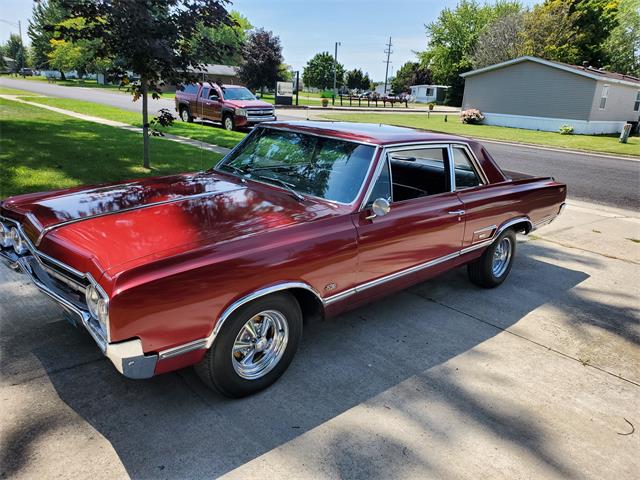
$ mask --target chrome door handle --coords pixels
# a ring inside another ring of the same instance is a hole
[[[454,211],[449,211],[448,214],[453,215],[460,216],[465,214],[465,210],[456,210]]]

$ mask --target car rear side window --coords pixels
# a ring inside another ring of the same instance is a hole
[[[183,85],[183,93],[188,94],[193,94],[193,95],[197,94],[198,90],[198,89],[197,85],[193,84]]]
[[[455,181],[456,189],[458,190],[466,188],[470,188],[482,185],[481,179],[465,149],[458,147],[453,147],[453,155],[455,174]]]

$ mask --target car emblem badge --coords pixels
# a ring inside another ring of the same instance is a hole
[[[335,283],[330,283],[325,286],[325,291],[332,291],[336,289],[337,288],[337,284]]]

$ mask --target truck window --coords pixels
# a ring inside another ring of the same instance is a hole
[[[457,190],[475,187],[482,184],[480,177],[476,171],[471,160],[465,150],[461,148],[455,147],[453,149],[453,155],[455,174],[455,184]]]
[[[198,89],[196,85],[193,84],[183,85],[183,93],[187,94],[191,94],[193,95],[197,94]]]

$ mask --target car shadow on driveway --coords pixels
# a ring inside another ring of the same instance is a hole
[[[429,376],[428,370],[478,346],[547,302],[558,302],[589,276],[583,272],[565,268],[537,259],[551,253],[545,246],[526,246],[519,251],[518,261],[505,285],[495,290],[480,290],[466,281],[464,270],[459,269],[395,295],[326,322],[307,326],[301,347],[289,370],[273,387],[243,400],[228,400],[206,389],[190,368],[143,381],[131,381],[119,375],[108,361],[102,358],[85,332],[68,327],[63,321],[45,324],[35,335],[16,328],[4,332],[3,344],[19,343],[26,347],[20,365],[35,353],[61,400],[110,442],[129,475],[134,478],[210,478],[222,475],[328,421],[415,375]],[[570,467],[546,447],[545,437],[534,417],[518,416],[491,408],[465,390],[464,385],[444,382],[437,389],[448,403],[495,435],[518,444],[562,477],[574,476]],[[38,426],[26,421],[12,427],[0,457],[3,472],[9,477],[22,468],[29,442],[37,435],[47,435],[47,428],[38,433]],[[448,295],[471,296],[482,312],[500,309],[495,326],[481,322],[444,304]],[[367,472],[369,478],[389,478],[394,472],[380,470]],[[366,470],[367,458],[354,451],[353,458]],[[430,469],[428,458],[422,458],[424,472]],[[423,422],[419,427],[428,430],[436,427]],[[5,351],[5,359],[21,352]],[[28,346],[17,337],[27,334]],[[17,308],[9,313],[17,317],[22,313]],[[42,395],[46,392],[34,389],[33,395]],[[447,472],[431,471],[439,477]]]

